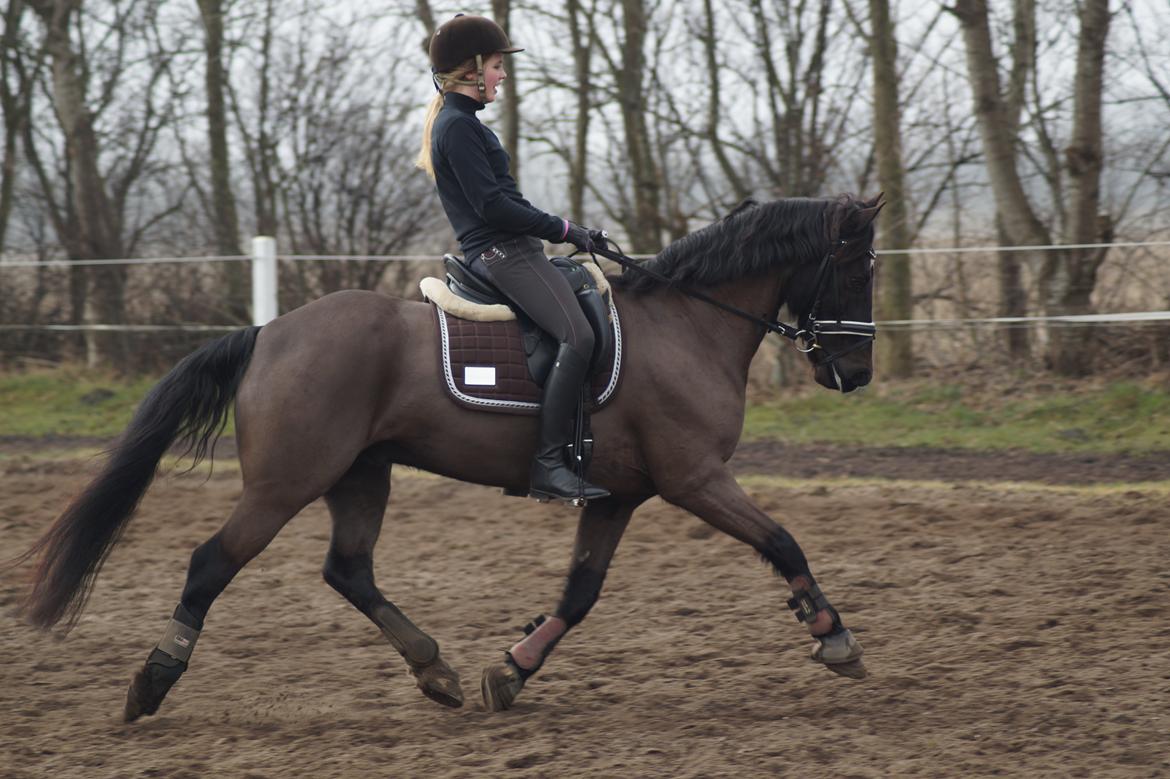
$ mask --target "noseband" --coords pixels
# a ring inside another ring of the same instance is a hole
[[[835,261],[837,253],[847,242],[842,240],[821,259],[814,286],[813,301],[807,313],[800,316],[796,327],[776,320],[765,319],[696,291],[681,287],[671,278],[645,267],[621,253],[605,248],[595,247],[592,253],[608,258],[625,268],[631,268],[671,287],[690,297],[700,300],[734,315],[757,324],[792,341],[799,352],[807,353],[823,348],[819,341],[820,335],[853,336],[857,341],[814,362],[817,367],[831,365],[840,358],[871,343],[876,337],[876,324],[872,321],[865,322],[839,319],[822,321],[817,317],[829,278],[836,273]],[[871,247],[868,252],[871,262],[876,259],[876,253]],[[839,295],[837,310],[841,309]]]

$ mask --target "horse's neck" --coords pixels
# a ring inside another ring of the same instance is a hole
[[[660,309],[655,317],[658,322],[669,322],[674,331],[662,334],[676,342],[682,341],[694,347],[696,365],[703,365],[705,370],[718,370],[746,385],[750,364],[766,332],[761,326],[703,301],[686,296],[682,292],[664,290],[647,298],[647,305]],[[702,290],[711,297],[760,318],[772,320],[777,316],[782,288],[780,274],[763,277],[745,278],[727,282]]]

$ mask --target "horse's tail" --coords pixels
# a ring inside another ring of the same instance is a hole
[[[65,619],[66,631],[73,626],[85,604],[97,573],[152,481],[161,458],[176,439],[186,444],[185,454],[193,452],[194,464],[202,460],[227,423],[227,413],[250,361],[260,327],[250,327],[213,341],[185,357],[149,392],[119,440],[114,445],[100,474],[77,496],[45,534],[20,560],[40,555],[24,610],[32,624],[48,628]]]

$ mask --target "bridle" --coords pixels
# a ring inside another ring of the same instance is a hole
[[[816,362],[817,365],[830,365],[838,359],[866,345],[876,338],[876,325],[874,321],[834,320],[820,320],[817,316],[829,277],[836,274],[836,254],[848,242],[841,240],[834,249],[829,251],[821,261],[814,284],[813,302],[807,313],[798,319],[798,331],[793,340],[798,351],[809,353],[816,349],[823,349],[818,340],[820,335],[833,335],[852,336],[860,339]],[[837,310],[841,311],[839,288],[834,284],[834,292],[837,298]],[[868,251],[868,256],[872,264],[876,259],[876,253],[871,245]]]
[[[818,314],[829,277],[835,275],[837,254],[847,242],[842,240],[825,254],[820,263],[814,283],[813,301],[807,312],[799,317],[796,326],[756,316],[737,307],[724,303],[698,291],[679,286],[676,281],[641,264],[620,252],[596,246],[590,254],[600,255],[617,263],[623,267],[635,270],[687,295],[763,327],[792,341],[797,351],[808,354],[823,348],[819,339],[826,335],[856,337],[855,342],[814,362],[817,367],[831,365],[842,357],[871,343],[876,337],[876,326],[874,322],[837,319],[820,320]],[[872,263],[877,258],[872,246],[867,253]],[[838,297],[837,311],[841,311],[839,290],[833,288]]]

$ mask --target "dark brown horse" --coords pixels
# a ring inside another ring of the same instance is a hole
[[[380,629],[406,661],[424,694],[448,706],[462,705],[459,677],[440,656],[438,644],[384,597],[374,584],[372,556],[389,496],[391,466],[398,463],[469,482],[523,490],[537,434],[536,418],[477,412],[456,405],[442,389],[435,322],[430,306],[359,290],[328,295],[264,326],[236,332],[200,348],[180,362],[147,396],[99,474],[28,553],[40,557],[26,613],[40,627],[76,620],[102,563],[148,487],[163,454],[178,439],[203,457],[234,401],[243,494],[225,525],[192,554],[185,587],[167,631],[131,684],[124,716],[129,720],[154,712],[186,667],[208,609],[234,576],[307,504],[324,496],[334,525],[323,578]],[[599,595],[610,561],[635,508],[656,494],[753,547],[791,585],[791,606],[817,640],[812,656],[843,676],[864,676],[859,646],[817,585],[797,541],[746,497],[726,467],[741,434],[748,369],[766,328],[683,293],[687,288],[758,317],[774,319],[783,305],[807,327],[811,312],[824,322],[872,320],[873,223],[881,204],[842,196],[835,199],[793,199],[743,205],[723,220],[675,242],[647,265],[672,283],[668,285],[632,271],[611,280],[626,339],[622,384],[615,399],[592,418],[596,449],[589,478],[613,494],[583,509],[563,595],[551,619],[536,621],[501,663],[484,671],[481,688],[488,709],[507,708],[566,631],[583,619]],[[871,339],[823,326],[810,355],[817,383],[846,393],[871,379]]]

